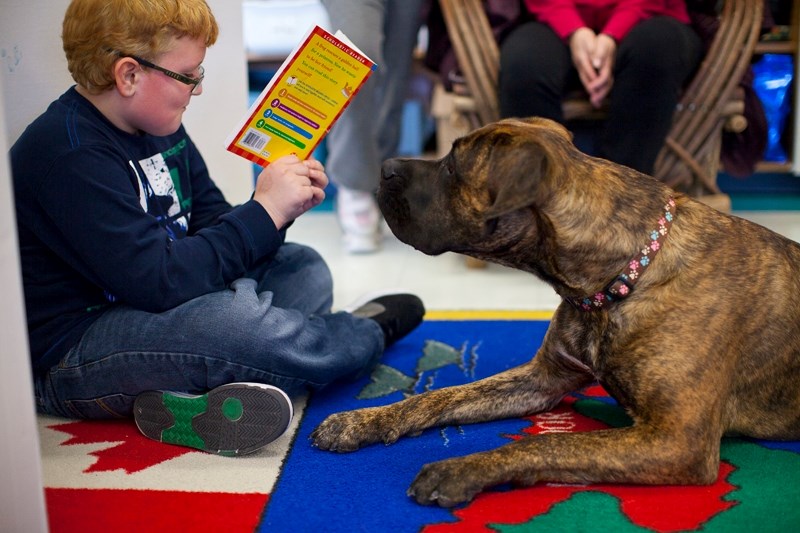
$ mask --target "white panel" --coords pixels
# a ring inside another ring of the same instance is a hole
[[[0,306],[0,481],[0,531],[19,532],[42,532],[47,530],[38,434],[36,423],[28,345],[25,323],[24,309],[9,163],[7,156],[9,145],[5,128],[0,127],[0,284],[3,288],[3,302]],[[0,104],[0,126],[4,123],[4,109]],[[3,101],[3,87],[0,83],[0,103]],[[6,74],[0,71],[0,81]]]

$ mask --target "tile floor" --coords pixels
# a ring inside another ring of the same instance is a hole
[[[463,256],[452,254],[429,257],[400,242],[385,228],[386,237],[380,252],[367,255],[349,255],[343,251],[340,242],[340,231],[333,212],[313,210],[297,220],[289,231],[288,240],[310,245],[322,254],[331,268],[334,278],[334,308],[343,307],[367,291],[399,288],[408,290],[420,296],[429,310],[478,310],[553,311],[560,300],[551,288],[531,275],[496,265],[489,265],[483,269],[471,269],[466,266]],[[752,211],[733,213],[738,216],[752,220],[792,239],[800,242],[800,211]]]

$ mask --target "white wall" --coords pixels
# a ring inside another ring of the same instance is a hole
[[[0,309],[0,531],[38,532],[47,530],[38,444],[25,324],[10,174],[7,155],[9,148],[28,124],[73,83],[67,70],[60,39],[62,18],[69,0],[0,0],[0,285],[3,289],[3,301]],[[223,145],[227,135],[247,109],[247,74],[242,32],[241,0],[208,0],[222,30],[217,44],[209,50],[204,64],[207,71],[203,94],[193,100],[184,118],[190,134],[203,154],[212,175],[230,202],[238,203],[248,198],[252,188],[252,167],[250,163],[225,151]]]
[[[253,168],[250,162],[225,150],[224,141],[248,109],[247,63],[242,32],[242,0],[207,0],[220,27],[220,35],[216,44],[208,50],[204,65],[206,72],[202,95],[193,99],[184,117],[184,122],[191,137],[198,146],[208,165],[212,176],[229,201],[235,204],[244,202],[249,198],[253,187]],[[47,0],[34,0],[41,3]]]
[[[0,531],[23,531],[32,533],[47,530],[37,428],[35,422],[33,397],[25,322],[10,175],[7,155],[9,146],[4,128],[0,128],[0,284],[3,288],[3,302],[0,306],[0,481]],[[4,110],[0,105],[0,125],[4,119]],[[0,83],[0,102],[3,96],[3,87]],[[5,74],[0,70],[0,80]]]

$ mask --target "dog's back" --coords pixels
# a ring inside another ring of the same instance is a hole
[[[706,298],[697,304],[719,308],[720,319],[710,318],[708,326],[721,325],[720,330],[713,327],[702,327],[702,334],[717,343],[721,365],[726,357],[736,354],[736,370],[731,373],[731,401],[727,407],[729,433],[739,433],[766,439],[800,439],[800,244],[745,219],[718,213],[713,209],[701,206],[704,215],[701,220],[699,236],[708,235],[703,254],[695,255],[695,261],[704,263],[696,268],[699,274],[695,279],[697,290],[704,291]]]

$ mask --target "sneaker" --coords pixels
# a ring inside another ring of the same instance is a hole
[[[391,294],[372,299],[351,312],[355,316],[372,319],[378,323],[384,334],[385,339],[384,348],[388,347],[417,327],[422,322],[425,311],[423,303],[417,296],[410,294]]]
[[[380,242],[380,224],[381,216],[373,193],[354,190],[339,186],[337,190],[337,198],[336,202],[338,219],[343,233],[343,243],[346,251],[350,253],[371,253],[378,250]]]
[[[226,456],[235,456],[253,453],[279,437],[287,430],[293,415],[293,406],[288,396],[281,390],[272,386],[254,383],[231,383],[216,388],[205,394],[197,395],[164,391],[148,391],[138,395],[134,404],[134,416],[138,429],[147,437],[157,441],[191,447],[208,452]]]

